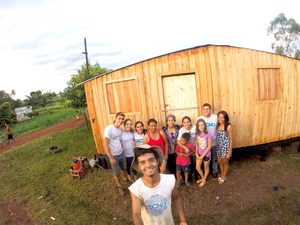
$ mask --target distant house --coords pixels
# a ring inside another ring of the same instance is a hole
[[[25,115],[28,113],[33,113],[33,111],[32,106],[26,106],[24,107],[17,108],[16,107],[15,112],[17,116],[17,121],[19,122],[24,121],[29,119],[31,118]]]

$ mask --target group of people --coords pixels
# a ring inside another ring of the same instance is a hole
[[[202,106],[203,111],[203,115],[198,118],[195,125],[192,124],[190,117],[186,116],[182,119],[182,127],[176,124],[176,119],[174,115],[168,115],[166,119],[166,125],[161,129],[157,129],[157,121],[153,119],[148,120],[148,131],[144,128],[144,124],[140,121],[136,122],[134,129],[131,119],[125,119],[125,115],[120,112],[116,114],[114,122],[105,128],[104,133],[104,145],[110,160],[113,172],[120,194],[124,196],[124,191],[121,182],[120,174],[122,174],[125,183],[134,182],[129,188],[132,197],[133,217],[134,224],[174,224],[173,218],[171,212],[171,196],[181,219],[181,225],[187,224],[185,220],[181,199],[179,195],[178,190],[182,183],[181,173],[184,174],[184,182],[186,186],[191,186],[191,181],[199,183],[199,187],[203,187],[206,183],[207,178],[209,174],[211,161],[212,169],[213,179],[218,180],[218,184],[223,184],[226,180],[229,167],[229,160],[232,154],[232,127],[229,121],[228,115],[225,111],[221,111],[216,115],[211,113],[211,107],[207,102]],[[222,174],[218,177],[218,166]],[[197,179],[196,170],[199,174],[199,179]],[[142,176],[138,179],[138,172]],[[191,173],[191,180],[188,178]],[[124,123],[124,129],[121,128]]]

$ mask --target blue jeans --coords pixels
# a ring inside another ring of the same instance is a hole
[[[212,168],[212,173],[218,173],[218,159],[216,153],[216,146],[212,146],[211,151],[211,160],[212,158],[211,162]]]

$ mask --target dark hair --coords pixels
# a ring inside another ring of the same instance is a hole
[[[204,123],[204,134],[207,134],[208,133],[206,123],[204,120],[205,119],[199,119],[196,124],[196,134],[199,135],[201,134],[201,131],[199,129],[199,123],[202,122]]]
[[[78,111],[75,112],[78,113]]]
[[[186,140],[186,141],[190,141],[189,140],[191,137],[190,133],[184,133],[183,135],[182,133],[182,138]]]
[[[135,163],[138,164],[138,157],[139,157],[147,153],[153,153],[157,161],[159,160],[159,156],[156,151],[151,148],[150,149],[138,148],[135,155]]]
[[[229,125],[230,125],[229,121],[229,117],[226,111],[221,111],[217,114],[218,118],[221,113],[223,115],[225,119],[224,126],[224,130],[227,131],[228,124]],[[220,124],[218,120],[216,128],[217,130]]]
[[[149,126],[151,122],[153,122],[157,124],[157,122],[154,118],[150,118],[152,119],[149,119],[147,123],[148,125]]]
[[[132,123],[131,119],[127,119],[123,122],[125,123],[123,124],[125,128],[126,123],[129,121]]]
[[[203,106],[203,108],[207,106],[210,108],[208,109],[211,109],[211,105],[207,103],[206,103],[204,104],[203,104],[202,108]]]
[[[118,116],[122,116],[125,117],[125,114],[121,113],[123,112],[118,112],[115,116],[116,119]]]
[[[141,124],[144,128],[144,125],[141,121],[137,121],[135,124],[135,130],[137,126],[139,124]],[[145,129],[143,129],[143,133],[146,134],[147,132],[147,130]]]
[[[191,118],[188,116],[186,116],[182,118],[182,124],[184,120],[184,119],[188,119],[191,123]]]

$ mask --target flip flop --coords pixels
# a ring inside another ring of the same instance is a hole
[[[225,178],[224,180],[220,178],[219,181],[218,179],[219,184],[223,184],[226,180]]]
[[[124,191],[122,185],[118,185],[118,190],[121,195],[124,196]]]

